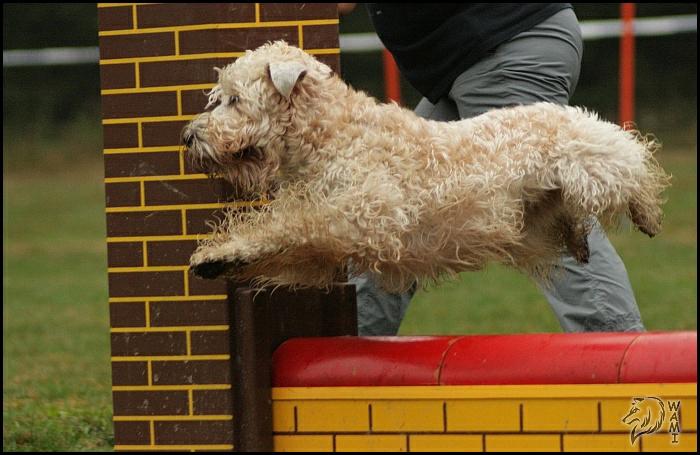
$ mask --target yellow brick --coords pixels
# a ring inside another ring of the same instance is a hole
[[[684,398],[679,398],[681,402],[681,427],[682,431],[688,431],[690,430],[697,431],[697,402],[696,398]]]
[[[564,435],[564,451],[577,452],[601,452],[639,451],[639,440],[636,440],[634,445],[631,444],[629,434],[613,434],[571,435]]]
[[[548,451],[560,451],[560,435],[486,435],[485,442],[485,451],[490,452],[515,452]]]
[[[369,410],[367,401],[329,400],[315,400],[311,401],[297,401],[297,432],[342,432],[369,431]]]
[[[520,431],[519,401],[515,400],[453,400],[447,402],[447,431],[486,431],[490,432],[507,431]]]
[[[273,401],[272,405],[273,429],[274,432],[295,432],[294,419],[294,402],[284,401]]]
[[[408,400],[399,400],[375,401],[371,403],[372,417],[372,431],[383,432],[428,431],[444,431],[443,412],[443,402],[431,400]]]
[[[455,435],[443,434],[441,435],[412,435],[409,437],[410,449],[413,452],[479,452],[483,451],[482,442],[482,436],[478,435]]]
[[[274,452],[333,452],[333,436],[329,435],[282,435],[273,437]]]
[[[669,433],[658,433],[651,435],[645,435],[641,436],[642,442],[642,451],[648,452],[667,451],[696,452],[697,450],[697,437],[696,433],[680,433],[676,438],[677,444],[672,444],[673,438]]]
[[[336,437],[336,451],[341,452],[403,452],[407,451],[406,442],[406,436],[402,435],[340,435]]]
[[[597,400],[575,399],[571,400],[559,399],[545,399],[541,400],[524,400],[523,405],[523,431],[597,431],[598,423]]]
[[[605,399],[601,400],[601,426],[602,431],[617,431],[630,432],[630,426],[626,424],[622,423],[622,418],[626,416],[630,409],[632,402],[632,398],[627,399]]]

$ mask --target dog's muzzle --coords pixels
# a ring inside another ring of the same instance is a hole
[[[216,158],[211,147],[202,136],[202,132],[198,130],[197,125],[198,118],[183,128],[180,139],[182,144],[186,150],[186,155],[194,170],[200,172],[209,174],[214,170]]]
[[[182,142],[188,150],[192,148],[194,144],[195,138],[195,134],[188,129],[184,129],[182,137]]]

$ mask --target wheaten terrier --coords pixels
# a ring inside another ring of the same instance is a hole
[[[595,217],[608,228],[626,214],[639,230],[653,237],[661,228],[661,192],[669,180],[652,156],[656,144],[582,109],[545,103],[495,110],[469,120],[450,122],[428,121],[395,104],[383,104],[345,84],[330,68],[302,51],[279,41],[250,52],[219,72],[219,82],[209,94],[209,110],[195,118],[182,133],[190,157],[208,174],[222,176],[250,194],[270,195],[270,203],[256,210],[232,212],[190,258],[193,273],[209,279],[222,275],[263,284],[327,288],[351,262],[351,273],[377,272],[384,288],[393,292],[409,288],[416,280],[424,285],[466,270],[478,270],[492,260],[512,266],[532,275],[546,278],[565,250],[582,262],[588,261],[587,234]]]

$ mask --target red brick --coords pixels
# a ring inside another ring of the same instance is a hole
[[[145,147],[166,146],[181,146],[181,134],[182,130],[189,121],[167,121],[165,122],[143,122],[142,127],[143,144]]]
[[[110,303],[110,326],[114,328],[125,327],[146,327],[145,306],[145,302],[127,302],[129,303],[123,302],[116,303]]]
[[[163,4],[137,5],[138,22],[139,28],[148,28],[223,23],[242,23],[255,21],[255,7],[253,3],[184,3],[180,4],[174,3]]]
[[[139,206],[141,203],[141,196],[140,184],[137,182],[121,182],[119,183],[105,183],[106,208],[107,207]]]
[[[109,178],[116,177],[130,177],[160,175],[179,175],[180,171],[180,152],[149,152],[147,153],[124,153],[108,154],[104,155],[105,163],[105,177]]]
[[[114,213],[107,213],[107,236],[112,237],[138,236],[161,235],[173,235],[182,234],[182,229],[181,212],[179,211],[152,211],[136,212]]]
[[[142,87],[167,86],[194,84],[216,83],[218,76],[213,67],[222,68],[227,65],[234,62],[236,58],[212,58],[208,59],[198,59],[182,61],[150,62],[140,63],[140,81]]]
[[[303,29],[304,49],[312,49],[339,48],[339,26],[335,24],[333,25],[326,25],[304,26]]]
[[[222,279],[212,280],[205,280],[190,274],[189,277],[189,294],[194,296],[201,295],[225,295],[227,292],[226,282]]]
[[[153,385],[178,385],[201,384],[230,384],[231,362],[227,360],[216,361],[210,360],[204,361],[152,361]]]
[[[197,331],[191,333],[191,347],[193,355],[211,355],[230,354],[230,344],[229,331],[208,331],[196,332]]]
[[[233,424],[231,420],[225,421],[191,421],[177,422],[167,421],[155,422],[155,444],[162,445],[229,444],[233,443]]]
[[[131,6],[124,6],[122,7],[98,8],[98,17],[99,31],[103,31],[124,30],[133,28],[133,14]]]
[[[182,115],[194,115],[203,113],[208,102],[208,98],[207,94],[208,90],[199,89],[197,90],[183,90],[181,94],[182,100]]]
[[[225,219],[225,215],[222,209],[195,209],[186,211],[186,228],[188,234],[210,234],[213,229],[206,224],[210,223],[219,224],[221,220]]]
[[[135,123],[130,123],[128,124],[119,124],[103,125],[103,134],[104,148],[108,149],[117,148],[131,148],[138,147],[138,125]]]
[[[163,116],[176,116],[178,112],[176,92],[157,92],[153,93],[145,93],[102,95],[102,106],[103,118],[107,119],[116,118],[152,117]]]
[[[232,414],[232,390],[197,390],[193,392],[193,411],[195,415],[227,415]]]
[[[115,445],[150,445],[150,423],[141,421],[131,422],[118,421],[114,423],[114,433]]]
[[[127,272],[123,273],[111,272],[108,275],[110,297],[166,296],[183,295],[184,289],[184,277],[183,272],[177,271],[171,272]]]
[[[148,385],[147,366],[147,362],[112,362],[112,384],[115,386],[129,386]]]
[[[269,41],[284,40],[293,46],[298,46],[298,27],[260,27],[260,28],[200,30],[180,32],[180,54],[194,54],[222,52],[225,48],[225,52],[239,52],[255,49]]]
[[[184,180],[174,181],[150,181],[145,183],[145,200],[147,206],[169,205],[190,204],[213,203],[221,202],[227,200],[229,195],[233,192],[232,186],[220,178],[215,180],[203,178],[203,179]]]
[[[152,326],[169,326],[214,325],[225,325],[229,324],[229,313],[230,309],[226,300],[205,300],[201,301],[152,301],[150,312]]]
[[[174,355],[187,355],[186,335],[181,332],[156,332],[140,333],[136,332],[128,333],[111,333],[112,356],[151,356]]]
[[[111,59],[163,56],[175,55],[175,49],[174,32],[166,32],[164,33],[149,33],[129,35],[125,35],[103,36],[99,37],[100,56],[102,60]]]
[[[135,64],[131,63],[124,64],[104,64],[100,65],[101,90],[114,89],[133,88],[136,86],[135,77]]]
[[[111,242],[107,244],[108,264],[109,267],[136,267],[143,266],[143,246],[142,242]]]
[[[188,392],[184,391],[113,391],[114,416],[123,416],[172,415],[188,415],[189,409]]]
[[[334,19],[338,18],[337,3],[261,3],[261,21],[284,21],[305,20]]]
[[[148,261],[150,266],[167,266],[188,265],[190,256],[198,246],[196,240],[188,240],[186,241],[168,241],[148,242],[147,246],[148,250]]]

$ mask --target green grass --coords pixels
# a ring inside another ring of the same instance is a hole
[[[100,163],[74,168],[68,173],[58,167],[51,172],[30,173],[24,172],[4,176],[4,209],[3,398],[3,448],[7,451],[43,451],[112,450],[110,353],[107,297],[104,193]]]
[[[66,161],[52,168],[18,166],[4,176],[3,426],[3,448],[7,451],[104,451],[112,449],[111,390],[104,212],[104,195],[101,162],[69,165]],[[675,177],[669,196],[665,231],[653,241],[637,233],[624,231],[611,236],[626,264],[648,329],[696,329],[696,158],[694,149],[680,153],[663,152],[662,163]],[[491,267],[483,273],[463,274],[460,281],[419,293],[408,312],[401,334],[550,332],[561,330],[550,308],[535,286],[524,276],[501,267]]]

